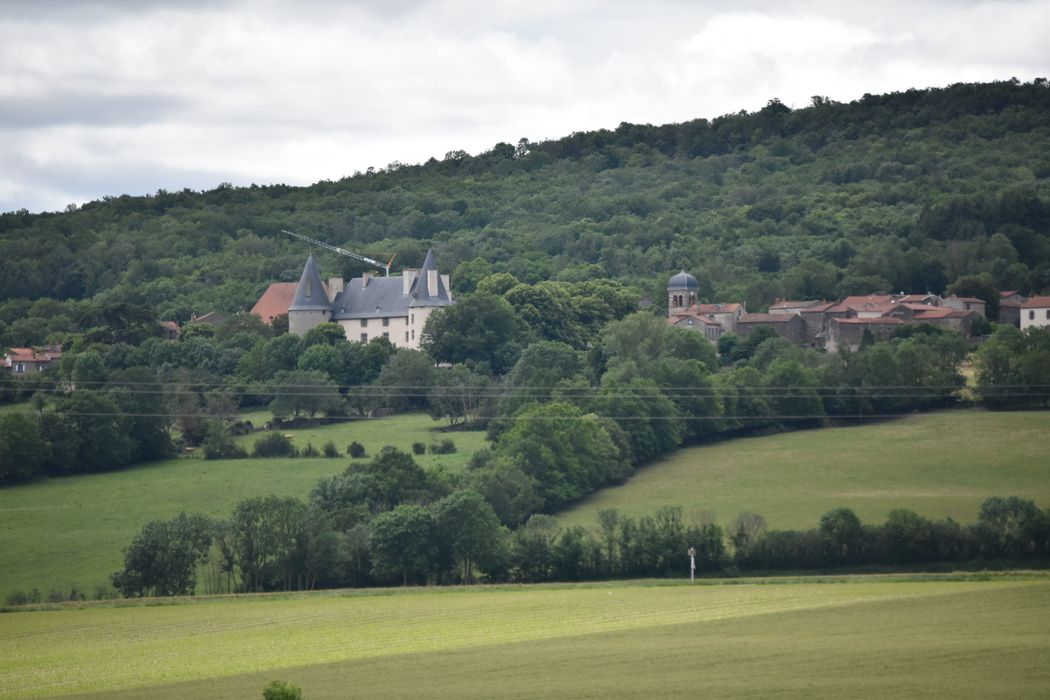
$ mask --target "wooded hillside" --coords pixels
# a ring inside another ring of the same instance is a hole
[[[608,276],[636,286],[660,304],[667,275],[684,267],[697,275],[708,300],[743,300],[756,311],[776,297],[831,297],[882,290],[940,291],[961,276],[985,273],[993,287],[1030,293],[1050,290],[1050,91],[1044,78],[1030,83],[1011,81],[871,96],[844,105],[818,97],[805,109],[792,110],[774,99],[760,111],[662,126],[628,125],[540,143],[502,143],[475,157],[458,150],[420,165],[397,164],[306,187],[276,185],[110,197],[59,213],[12,212],[0,216],[0,345],[29,345],[59,339],[70,327],[92,325],[80,300],[95,299],[92,312],[108,304],[146,305],[157,318],[186,321],[193,312],[246,310],[271,281],[297,279],[309,247],[280,233],[286,227],[360,252],[398,254],[394,267],[418,265],[431,244],[460,293],[489,272],[508,271],[524,282],[554,279],[577,281]],[[341,257],[320,254],[322,273],[351,275],[362,270]]]

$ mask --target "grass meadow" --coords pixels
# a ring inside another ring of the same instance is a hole
[[[849,506],[867,523],[881,523],[891,509],[906,508],[935,519],[950,517],[967,524],[976,520],[980,504],[986,497],[1015,495],[1034,500],[1042,508],[1050,507],[1050,465],[1045,448],[1050,435],[1050,412],[994,412],[970,410],[915,415],[882,423],[803,431],[736,440],[679,450],[669,457],[640,468],[626,484],[601,491],[557,516],[560,524],[596,527],[598,510],[612,507],[633,517],[651,513],[661,506],[680,505],[687,514],[712,512],[723,526],[743,511],[760,513],[771,529],[815,528],[821,515],[838,506]]]
[[[257,697],[271,679],[298,684],[310,700],[362,697],[488,698],[565,697],[1045,697],[1050,691],[1050,577],[1045,572],[990,575],[753,579],[719,582],[621,582],[600,584],[362,591],[106,604],[65,604],[49,611],[0,614],[0,698],[75,696],[118,698]]]
[[[118,472],[67,477],[0,489],[0,551],[4,554],[0,572],[0,600],[11,591],[38,588],[45,596],[52,589],[68,592],[73,585],[90,596],[96,587],[108,584],[108,575],[121,566],[123,549],[147,521],[172,517],[181,511],[199,512],[216,517],[226,517],[240,499],[273,494],[305,498],[317,480],[341,472],[351,461],[345,454],[346,446],[354,439],[364,444],[370,456],[389,443],[409,452],[412,442],[428,443],[449,436],[460,450],[454,454],[417,456],[417,461],[426,468],[464,469],[471,454],[485,444],[483,431],[438,433],[432,429],[443,425],[424,415],[408,415],[375,420],[363,420],[304,430],[285,431],[299,447],[310,441],[318,448],[331,438],[345,455],[337,459],[313,458],[224,460],[208,461],[198,458],[180,458],[153,463]],[[258,435],[241,437],[249,448]]]

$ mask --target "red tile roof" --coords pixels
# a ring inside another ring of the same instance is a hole
[[[1050,308],[1050,296],[1034,296],[1022,304],[1022,308]]]
[[[297,283],[291,282],[287,283],[277,283],[271,284],[253,307],[250,312],[257,315],[266,323],[272,323],[275,317],[287,313],[295,295]]]
[[[738,323],[790,323],[795,315],[793,314],[780,314],[758,313],[749,313],[743,315],[738,321]]]

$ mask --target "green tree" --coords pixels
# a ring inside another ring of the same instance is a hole
[[[418,580],[433,567],[438,553],[438,546],[435,536],[435,522],[429,511],[420,506],[405,504],[380,514],[372,521],[369,542],[375,575],[381,578],[388,578],[399,575],[403,585],[408,585],[409,579]]]
[[[461,300],[456,304],[435,312],[428,318],[423,334],[421,346],[437,362],[483,364],[497,374],[504,374],[517,359],[520,346],[518,340],[520,336],[519,322],[512,307],[505,299],[479,291]]]
[[[378,404],[394,412],[422,411],[429,409],[429,395],[437,380],[438,371],[429,357],[421,351],[402,348],[390,357],[374,383]]]
[[[49,455],[48,445],[42,438],[39,419],[31,415],[17,412],[0,415],[0,482],[5,484],[21,482],[38,476]]]
[[[203,515],[181,513],[170,521],[152,520],[138,533],[124,552],[124,568],[110,576],[114,586],[126,597],[191,595],[195,592],[197,567],[206,563],[217,525]]]
[[[283,419],[289,416],[296,417],[303,415],[312,417],[319,413],[332,412],[338,410],[342,403],[336,384],[320,371],[280,371],[273,380],[272,391],[274,397],[270,405],[275,418]]]
[[[451,556],[460,563],[460,571],[464,584],[473,583],[475,563],[484,569],[497,557],[502,547],[504,533],[499,520],[491,505],[475,491],[459,491],[435,503],[433,507],[433,514],[439,540],[450,549]]]

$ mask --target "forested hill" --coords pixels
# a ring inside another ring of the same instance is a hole
[[[192,312],[245,310],[271,281],[297,279],[309,247],[280,233],[283,227],[369,254],[398,253],[395,265],[417,266],[430,245],[461,293],[490,271],[507,271],[526,282],[614,277],[650,293],[681,267],[696,273],[709,300],[743,300],[755,311],[777,296],[830,298],[879,290],[940,291],[962,276],[982,274],[996,288],[1032,293],[1050,290],[1050,90],[1044,78],[1030,83],[998,82],[871,96],[846,104],[815,97],[811,106],[793,111],[775,99],[759,111],[665,126],[629,125],[538,143],[502,143],[475,157],[457,150],[421,165],[398,164],[303,188],[278,185],[109,197],[58,213],[7,212],[0,222],[0,343],[38,344],[68,321],[78,305],[20,301],[90,299],[148,305],[158,318],[187,319]],[[322,274],[360,272],[342,258],[321,254]]]

